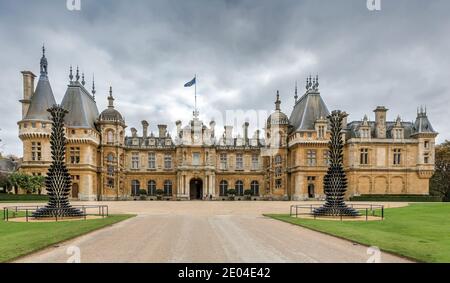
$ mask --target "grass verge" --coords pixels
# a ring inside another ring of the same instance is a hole
[[[417,260],[423,262],[450,262],[450,204],[438,203],[440,204],[413,204],[407,207],[395,208],[390,208],[385,210],[385,220],[364,222],[350,221],[345,222],[328,220],[319,220],[295,218],[288,215],[270,214],[264,215],[272,218],[350,240],[368,246],[377,246],[382,250]]]
[[[6,222],[0,219],[0,262],[8,262],[20,257],[50,246],[91,232],[133,217],[135,215],[110,215],[109,217],[102,219],[86,220],[61,222],[41,223],[28,223]]]

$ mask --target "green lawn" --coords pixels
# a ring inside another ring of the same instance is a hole
[[[383,250],[405,256],[423,262],[450,262],[450,204],[441,203],[437,204],[413,204],[406,207],[385,209],[385,221],[353,222],[344,222],[328,220],[323,220],[303,219],[292,217],[288,215],[265,215],[269,217],[340,237],[369,246],[376,246]]]
[[[135,215],[110,215],[109,217],[102,219],[61,222],[41,223],[26,223],[6,222],[0,219],[0,262],[7,262],[19,257],[60,242],[79,236],[124,220],[134,216]]]

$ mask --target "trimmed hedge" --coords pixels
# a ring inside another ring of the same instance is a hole
[[[404,202],[442,202],[442,198],[437,196],[425,195],[387,195],[374,194],[372,195],[366,195],[356,196],[350,197],[350,201],[383,201]]]
[[[48,201],[48,199],[49,199],[47,195],[27,194],[20,195],[10,194],[2,194],[4,193],[0,194],[0,202],[17,202],[36,201]]]

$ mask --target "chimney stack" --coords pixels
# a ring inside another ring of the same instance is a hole
[[[148,134],[148,130],[149,124],[146,120],[144,120],[140,123],[142,123],[143,131],[143,137],[144,139],[147,138]]]
[[[211,121],[210,124],[211,134],[211,138],[214,138],[215,136],[215,128],[216,124],[215,121]]]
[[[135,128],[131,128],[132,137],[135,138],[137,137],[137,130]]]
[[[33,97],[34,91],[34,80],[36,76],[30,71],[22,71],[23,79],[23,100],[19,100],[22,104],[22,119],[24,119],[27,113],[30,106],[32,95]]]
[[[182,123],[179,119],[177,122],[176,120],[177,135],[177,136],[181,136],[182,128],[181,130],[182,124]]]
[[[225,144],[227,145],[231,145],[232,143],[232,138],[233,126],[226,126],[224,127],[225,131]]]
[[[246,121],[243,125],[243,130],[244,140],[244,144],[247,145],[248,143],[248,131],[249,123],[247,122]]]
[[[159,136],[160,138],[164,138],[166,137],[167,129],[167,125],[158,125],[159,132]]]
[[[386,116],[388,109],[383,106],[379,106],[373,111],[375,112],[376,132],[376,137],[379,138],[386,138]]]
[[[347,124],[348,120],[347,119],[348,115],[345,111],[341,113],[345,114],[344,115],[342,122],[342,129],[346,130],[345,129],[347,128]]]

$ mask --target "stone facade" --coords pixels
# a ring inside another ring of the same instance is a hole
[[[84,75],[80,77],[78,69],[74,78],[71,68],[69,86],[61,104],[69,111],[66,126],[68,167],[73,179],[72,198],[83,200],[125,200],[135,198],[146,190],[147,198],[152,199],[157,198],[157,191],[162,190],[163,198],[175,200],[210,199],[226,199],[228,189],[236,189],[236,199],[244,199],[244,191],[252,190],[252,199],[295,200],[324,198],[323,179],[327,171],[329,134],[327,116],[329,112],[319,93],[319,79],[308,78],[304,95],[299,98],[295,89],[295,106],[289,118],[281,110],[281,100],[278,92],[274,112],[268,117],[263,136],[259,130],[250,136],[248,132],[249,123],[243,125],[242,133],[236,137],[232,136],[233,128],[226,125],[222,135],[217,135],[215,121],[204,125],[196,110],[188,125],[183,126],[180,120],[176,122],[176,134],[173,138],[168,132],[166,125],[158,125],[157,135],[149,131],[150,123],[142,120],[141,135],[136,128],[130,128],[131,136],[126,135],[127,126],[120,112],[115,109],[112,87],[108,97],[109,107],[99,115],[95,100],[95,84],[90,92],[85,89]],[[434,171],[434,147],[437,134],[433,129],[424,109],[418,110],[416,122],[387,121],[388,108],[380,106],[375,109],[375,121],[371,121],[366,117],[360,121],[344,122],[344,163],[349,182],[348,196],[364,194],[429,194],[428,182]],[[45,175],[51,160],[50,138],[51,126],[46,110],[54,101],[47,73],[47,60],[44,54],[41,60],[41,74],[36,90],[34,86],[35,75],[29,71],[22,72],[24,81],[23,108],[23,116],[19,123],[19,136],[23,144],[23,162],[20,170],[27,173]]]

